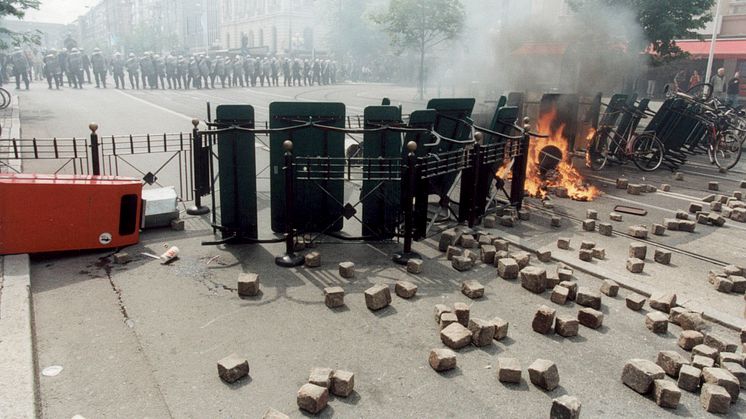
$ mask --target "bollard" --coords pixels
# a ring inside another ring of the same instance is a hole
[[[530,126],[530,119],[526,116],[524,119],[524,137],[520,144],[520,155],[515,158],[514,165],[512,171],[512,176],[511,195],[510,199],[511,203],[517,210],[521,210],[525,191],[524,187],[525,183],[529,149],[530,133],[529,135]]]
[[[100,175],[99,144],[98,141],[98,136],[96,132],[98,128],[98,124],[94,122],[89,124],[89,128],[91,131],[90,137],[91,145],[91,162],[93,175],[98,176]]]
[[[410,259],[423,259],[420,255],[412,251],[413,231],[414,226],[413,219],[414,191],[417,182],[416,175],[416,170],[417,158],[415,152],[418,146],[414,141],[410,141],[407,145],[408,153],[407,155],[406,168],[403,179],[406,181],[402,203],[404,210],[404,243],[403,250],[394,254],[392,258],[395,263],[402,265],[406,265]]]
[[[292,151],[293,147],[292,141],[287,140],[282,144],[285,151],[284,157],[285,187],[285,200],[286,210],[285,223],[286,235],[285,239],[286,247],[285,255],[275,257],[275,262],[278,266],[285,267],[295,267],[304,264],[304,257],[295,253],[294,249],[295,233],[293,224],[294,214],[294,200],[295,196],[294,189],[294,159]]]
[[[197,186],[199,183],[198,179],[206,173],[206,168],[202,167],[202,161],[199,157],[202,147],[198,126],[200,121],[195,117],[192,121],[193,128],[192,133],[193,140],[192,147],[193,171],[194,202],[194,206],[187,209],[187,214],[192,215],[204,215],[209,213],[210,209],[206,206],[202,205],[201,200],[201,192]]]

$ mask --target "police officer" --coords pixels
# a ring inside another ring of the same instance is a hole
[[[208,56],[200,55],[199,64],[199,70],[200,76],[204,85],[204,88],[209,89],[211,84],[209,84],[211,69],[211,64]]]
[[[219,78],[222,88],[226,88],[225,81],[226,81],[225,76],[225,57],[216,57],[215,60],[213,71],[211,75],[211,84],[214,88],[215,78]]]
[[[321,83],[321,70],[322,70],[320,61],[319,59],[315,59],[312,67],[313,77],[311,83],[312,86],[316,82],[319,86]]]
[[[58,91],[63,82],[62,79],[62,73],[58,57],[56,51],[52,48],[44,58],[43,65],[43,71],[48,83],[49,89],[53,89],[53,80],[55,86]]]
[[[151,89],[157,88],[155,77],[155,69],[151,53],[147,51],[140,59],[140,68],[142,83],[144,89],[150,88]]]
[[[273,57],[270,61],[271,83],[271,85],[276,86],[274,87],[278,86],[279,82],[279,73],[280,67],[277,58]]]
[[[111,62],[111,69],[115,83],[115,87],[118,89],[125,89],[124,75],[124,71],[125,63],[122,57],[120,52],[116,52]]]
[[[199,67],[199,63],[193,54],[190,59],[189,66],[189,70],[190,84],[192,84],[192,87],[200,89],[201,87],[201,80]]]
[[[177,61],[177,78],[178,84],[180,89],[189,89],[188,83],[189,75],[189,64],[187,60],[182,56],[178,56]]]
[[[92,55],[90,59],[90,65],[93,71],[96,84],[96,88],[100,88],[102,86],[106,89],[106,70],[106,61],[101,52],[99,48],[95,48]]]
[[[132,89],[139,89],[139,61],[136,57],[134,53],[130,53],[127,60],[125,64],[127,69],[130,84]]]
[[[235,55],[233,62],[233,85],[237,88],[240,84],[240,87],[244,87],[244,80],[243,61],[239,55]]]
[[[295,58],[297,59],[294,59],[291,66],[292,68],[292,84],[293,86],[297,85],[300,86],[301,84],[301,78],[302,64],[300,58]]]
[[[68,64],[70,75],[72,76],[73,88],[83,89],[84,75],[82,63],[82,56],[77,48],[73,48],[68,58]]]
[[[21,78],[24,82],[26,90],[29,90],[29,79],[28,75],[29,63],[25,55],[20,47],[16,47],[12,55],[11,59],[13,66],[13,73],[15,77],[16,89],[20,89],[20,84]]]
[[[86,76],[88,85],[89,84],[91,84],[91,73],[90,75],[91,62],[89,58],[82,48],[79,49],[79,50],[81,57],[82,69]]]
[[[159,54],[155,54],[153,58],[156,83],[156,90],[160,84],[160,89],[165,89],[165,79],[166,75],[165,66],[165,62],[163,58]]]
[[[254,65],[251,59],[250,55],[247,54],[243,59],[243,76],[246,88],[251,86],[251,81],[253,70]]]
[[[282,61],[283,84],[285,86],[292,86],[292,82],[291,63],[289,59],[287,58],[283,58]]]

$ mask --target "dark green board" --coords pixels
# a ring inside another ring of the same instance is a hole
[[[294,142],[294,156],[345,158],[345,134],[341,132],[334,132],[314,127],[301,129],[283,132],[271,132],[270,137],[270,160],[271,172],[270,176],[271,198],[272,230],[279,233],[285,231],[285,181],[283,169],[284,152],[282,144],[286,139]],[[297,175],[295,183],[295,214],[294,225],[301,232],[339,232],[343,227],[342,213],[344,198],[344,188],[343,173],[332,175],[340,180],[303,180],[301,175]],[[345,128],[345,105],[341,103],[319,103],[275,102],[270,104],[270,128],[274,129],[302,125],[301,121],[313,120],[319,124],[341,128]]]
[[[427,103],[427,108],[435,110],[437,114],[434,130],[439,134],[451,139],[462,141],[470,139],[471,133],[471,129],[469,125],[455,121],[454,119],[469,121],[475,104],[475,99],[471,98],[461,99],[432,99]],[[431,179],[430,184],[430,193],[445,197],[457,178],[458,173],[451,173]],[[441,141],[440,145],[431,151],[435,153],[451,151],[465,148],[463,144],[456,144],[449,142]]]
[[[399,181],[378,181],[364,180],[361,195],[363,210],[363,235],[381,239],[386,239],[394,237],[399,222],[401,209],[400,200],[401,189]],[[387,172],[391,172],[390,160],[377,166],[368,159],[396,159],[401,158],[402,152],[402,133],[391,131],[364,133],[363,156],[366,160],[362,167],[364,174],[370,162],[372,171]],[[397,125],[401,123],[401,111],[399,107],[393,106],[368,106],[364,111],[365,129],[378,128],[382,125]],[[394,169],[400,171],[401,165],[400,160]]]
[[[236,233],[239,240],[243,238],[256,239],[258,235],[256,179],[255,136],[252,132],[231,131],[217,134],[219,182],[220,188],[220,224],[228,229],[222,233],[224,238],[228,237]],[[215,123],[219,124],[219,128],[237,125],[246,128],[254,128],[254,108],[249,105],[221,105],[217,107]]]
[[[414,226],[414,239],[419,240],[425,237],[428,219],[428,180],[422,180],[417,185],[415,193]],[[408,123],[408,128],[413,128],[432,129],[437,119],[437,112],[434,110],[419,110],[411,113]],[[433,142],[434,140],[429,133],[406,133],[402,154],[402,158],[406,160],[406,146],[410,141],[414,141],[418,146],[415,154],[420,158],[424,157],[428,151],[425,145]]]

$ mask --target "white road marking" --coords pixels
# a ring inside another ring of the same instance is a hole
[[[139,98],[123,91],[119,90],[114,90],[118,93],[134,100],[150,106],[159,110],[187,120],[191,122],[194,117],[183,114],[167,108],[156,104],[141,98]]]

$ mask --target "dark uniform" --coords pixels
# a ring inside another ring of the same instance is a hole
[[[165,79],[166,75],[165,68],[165,61],[160,55],[156,54],[153,58],[155,78],[156,82],[156,90],[160,84],[160,89],[165,89]]]
[[[28,90],[29,88],[29,79],[28,75],[29,65],[28,61],[25,55],[21,49],[17,47],[14,51],[12,57],[13,69],[13,73],[15,77],[16,89],[20,89],[20,81],[23,80],[25,85],[25,89]]]
[[[107,68],[105,59],[98,48],[96,48],[93,53],[90,60],[90,64],[92,68],[94,74],[96,85],[96,89],[101,87],[106,88],[106,84]]]
[[[127,70],[130,84],[132,89],[139,89],[139,60],[135,57],[134,53],[130,53],[125,65],[126,65]]]
[[[239,86],[244,87],[244,78],[243,63],[240,56],[236,55],[233,61],[233,85],[237,87]]]
[[[111,62],[111,69],[115,82],[115,87],[118,89],[125,89],[124,74],[125,61],[122,58],[121,53],[117,52]]]
[[[183,56],[179,56],[177,62],[177,80],[180,88],[189,89],[189,64],[187,60]]]
[[[201,80],[200,75],[199,64],[196,57],[192,56],[189,63],[189,71],[190,83],[193,87],[197,88],[201,88]]]
[[[254,65],[250,56],[243,57],[243,72],[245,84],[246,88],[251,86],[251,80],[253,73],[253,69]]]
[[[155,79],[155,70],[153,61],[150,53],[146,53],[143,57],[140,58],[140,68],[143,88],[145,89],[149,87],[152,89],[157,88],[157,83]]]
[[[44,58],[44,74],[46,78],[48,83],[49,89],[53,89],[53,82],[58,91],[63,83],[62,76],[62,70],[57,56],[55,51],[51,50],[49,54]]]
[[[168,83],[168,89],[175,89],[177,86],[177,71],[178,63],[176,58],[171,53],[165,58],[165,63],[166,79]]]
[[[216,57],[214,66],[213,71],[211,77],[211,83],[214,88],[215,78],[219,78],[222,88],[226,88],[225,67],[225,57]]]
[[[282,60],[282,64],[283,80],[284,86],[291,86],[292,84],[292,77],[290,60],[286,58]]]
[[[203,82],[204,88],[209,89],[211,84],[209,84],[211,69],[211,62],[207,56],[201,56],[199,62],[199,72]]]
[[[297,85],[300,86],[301,84],[301,78],[302,64],[300,59],[296,58],[292,63],[292,84],[293,86]]]
[[[81,48],[80,50],[82,67],[86,77],[88,85],[89,84],[91,84],[91,76],[90,71],[91,65],[91,61],[88,56],[84,52]]]
[[[72,77],[73,88],[83,89],[84,75],[82,64],[82,57],[80,53],[77,48],[73,48],[68,58],[68,64],[69,72]]]

